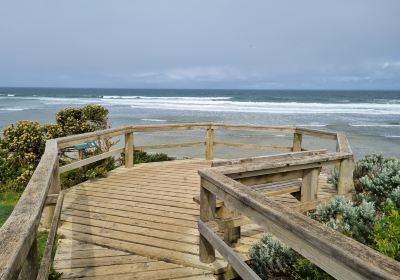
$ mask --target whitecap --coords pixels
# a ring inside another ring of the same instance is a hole
[[[142,121],[157,122],[165,122],[168,120],[158,119],[154,119],[145,118],[141,119]]]

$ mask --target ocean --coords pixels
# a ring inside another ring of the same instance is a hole
[[[82,106],[86,104],[99,104],[108,108],[111,126],[115,127],[127,124],[152,124],[190,122],[218,122],[248,124],[294,125],[324,130],[341,131],[347,134],[356,157],[372,153],[380,153],[386,156],[400,157],[400,91],[372,91],[294,90],[212,90],[100,89],[34,88],[0,88],[0,131],[9,124],[21,120],[34,120],[44,123],[55,122],[55,113],[66,106]],[[221,132],[219,137],[235,142],[258,143],[290,143],[290,135],[276,134],[267,136],[257,133],[243,133]],[[175,135],[170,133],[155,133],[151,135],[142,135],[138,141],[144,143],[166,143],[173,142],[189,140],[204,136],[192,134],[195,132],[180,132]],[[220,157],[230,157],[263,154],[259,151],[236,152],[220,149]],[[196,150],[192,156],[201,156],[202,150]],[[183,151],[170,151],[182,155]],[[315,142],[309,142],[309,145],[320,145]]]

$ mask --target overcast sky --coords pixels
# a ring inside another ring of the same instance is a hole
[[[323,88],[400,89],[400,0],[358,0],[307,1],[279,0],[273,1],[209,0],[164,0],[122,1],[118,0],[12,1],[0,0],[0,86],[106,87],[133,88],[251,88],[256,89],[295,88],[304,89]]]

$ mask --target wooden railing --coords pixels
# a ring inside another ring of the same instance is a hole
[[[215,261],[215,248],[228,261],[235,272],[244,279],[260,279],[230,246],[240,235],[240,227],[250,222],[258,224],[266,231],[274,235],[287,245],[337,279],[400,279],[400,266],[398,262],[358,242],[335,231],[297,211],[287,208],[283,204],[275,202],[252,187],[259,184],[301,177],[302,184],[298,197],[301,202],[306,203],[314,201],[318,186],[318,177],[320,168],[326,165],[338,164],[342,179],[339,183],[340,193],[343,194],[349,190],[352,172],[351,165],[352,155],[345,136],[340,134],[338,138],[338,152],[330,153],[323,151],[312,151],[220,162],[214,167],[199,171],[201,178],[200,207],[200,219],[198,226],[200,234],[199,254],[201,262],[210,263]],[[217,197],[231,213],[226,215],[227,210],[217,213]],[[223,234],[222,239],[217,231]]]
[[[338,193],[345,194],[352,190],[352,169],[353,159],[346,137],[342,134],[285,126],[243,125],[236,125],[209,123],[187,124],[139,125],[127,126],[60,138],[47,141],[45,151],[32,177],[10,217],[0,229],[0,279],[46,279],[51,265],[51,253],[53,249],[63,198],[60,188],[60,174],[107,158],[124,154],[126,168],[133,167],[134,150],[143,149],[142,150],[201,146],[205,146],[205,159],[210,160],[214,159],[214,152],[215,146],[222,146],[277,151],[286,151],[297,152],[302,151],[302,137],[305,135],[337,141],[337,150],[341,153],[348,153],[346,157],[338,158],[335,162],[339,170],[339,180]],[[215,140],[214,130],[254,131],[265,132],[281,132],[294,134],[292,146],[283,146],[227,142]],[[76,161],[59,167],[59,154],[63,149],[83,142],[104,140],[119,136],[126,138],[124,147],[110,150],[98,155]],[[206,141],[176,143],[170,144],[145,145],[139,146],[134,144],[135,133],[139,133],[166,131],[182,131],[185,130],[206,130]],[[42,221],[42,226],[49,231],[45,252],[40,267],[38,263],[38,255],[36,237],[40,221]],[[201,215],[203,221],[211,219],[204,219],[204,210]],[[206,187],[202,186],[203,194]]]

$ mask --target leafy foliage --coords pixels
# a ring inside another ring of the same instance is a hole
[[[373,202],[368,202],[363,200],[358,205],[341,197],[335,197],[327,203],[320,205],[314,213],[310,214],[311,217],[332,228],[363,243],[369,243],[369,232],[371,231],[376,220],[376,213]]]
[[[335,279],[317,266],[312,263],[308,260],[304,258],[300,258],[294,263],[293,268],[294,279],[315,280],[332,280]]]
[[[252,263],[254,271],[263,279],[267,279],[270,277],[277,277],[290,276],[294,264],[299,256],[297,253],[288,247],[284,246],[281,242],[269,234],[264,234],[261,240],[252,246],[249,252],[250,256],[253,261]]]
[[[329,183],[337,189],[338,184],[338,180],[339,174],[337,170],[336,171],[336,167],[332,172],[330,176],[328,177],[327,182]]]
[[[269,234],[264,234],[261,240],[252,246],[249,252],[252,262],[252,266],[254,270],[262,279],[279,278],[301,279],[320,280],[329,280],[334,279],[321,269],[310,262]]]
[[[3,137],[0,141],[0,185],[3,185],[0,189],[5,189],[19,191],[23,190],[32,175],[35,168],[39,161],[44,150],[45,142],[40,124],[36,122],[28,121],[20,121],[5,128],[3,132]]]
[[[354,182],[358,192],[363,194],[364,197],[369,197],[367,200],[374,201],[378,211],[381,210],[388,199],[393,195],[396,201],[399,195],[393,192],[400,187],[400,160],[393,158],[385,158],[380,155],[369,155],[357,162],[354,173]]]
[[[107,128],[108,124],[107,118],[108,116],[108,110],[100,105],[90,105],[80,108],[66,108],[62,110],[56,114],[56,120],[57,124],[61,129],[63,133],[63,136],[84,133],[88,132],[92,132],[99,129],[103,129]]]
[[[42,126],[38,122],[28,121],[20,121],[5,128],[3,132],[3,136],[0,140],[0,192],[11,190],[22,192],[30,179],[44,151],[45,144],[46,140],[59,137],[80,133],[90,132],[108,127],[108,110],[101,106],[97,105],[90,105],[79,108],[67,108],[62,110],[56,114],[56,124],[46,124]],[[77,176],[77,172],[73,172],[64,176],[67,181],[63,180],[62,184],[66,186],[73,185],[72,182],[79,182],[78,179],[84,180],[96,176],[97,173],[101,175],[113,167],[114,163],[112,159],[108,159],[96,164],[83,168]],[[100,153],[108,150],[113,145],[109,141],[105,140],[98,144],[98,149],[83,152],[84,156],[88,156]],[[64,163],[69,163],[72,159],[67,156],[67,153],[63,153],[60,160]]]
[[[135,150],[134,153],[134,162],[135,164],[139,163],[158,162],[162,161],[166,161],[170,160],[170,159],[167,154],[163,153],[158,153],[150,154],[144,151],[139,150]]]
[[[388,203],[384,208],[384,214],[382,219],[374,226],[374,230],[372,234],[373,244],[376,249],[386,255],[399,261],[400,261],[400,219],[399,210],[392,203]]]

